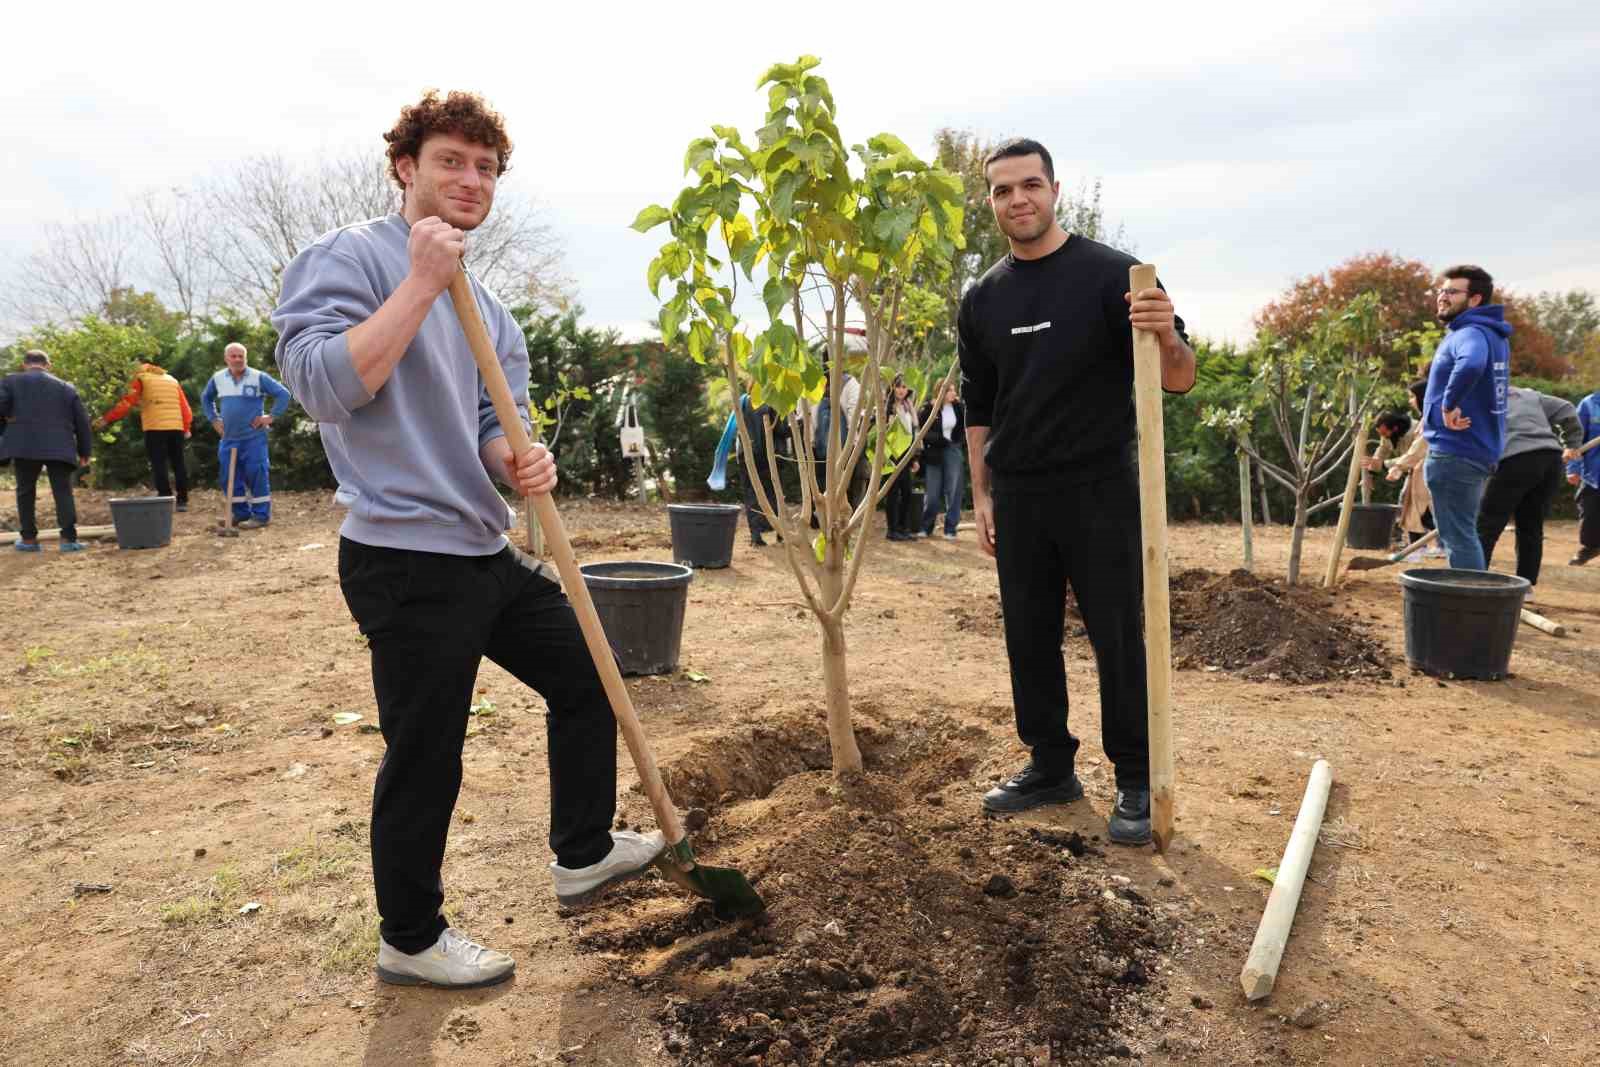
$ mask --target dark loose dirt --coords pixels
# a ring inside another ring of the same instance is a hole
[[[1169,579],[1174,662],[1178,669],[1221,671],[1249,680],[1308,684],[1348,679],[1383,680],[1391,678],[1391,658],[1382,644],[1353,621],[1338,612],[1333,596],[1321,589],[1264,579],[1242,569],[1222,574],[1193,567]],[[1003,634],[1003,612],[997,594],[989,594],[987,600],[951,609],[951,619],[957,630]],[[1066,639],[1086,639],[1087,633],[1071,588],[1066,597]]]
[[[1171,579],[1172,625],[1175,663],[1181,669],[1224,670],[1249,680],[1313,683],[1347,679],[1390,679],[1389,657],[1385,649],[1353,621],[1337,613],[1332,595],[1319,589],[1264,580],[1243,569],[1220,575],[1201,569],[1189,569]]]
[[[695,1065],[911,1063],[977,1063],[1053,1054],[1060,1063],[1100,1063],[1123,1043],[1118,1034],[1150,1012],[1173,927],[1138,892],[1106,870],[1104,852],[1079,834],[946,813],[939,788],[964,781],[971,769],[972,731],[945,720],[881,723],[858,731],[868,770],[839,784],[827,770],[820,722],[799,716],[792,723],[741,729],[704,742],[665,771],[679,800],[712,805],[709,831],[695,840],[709,863],[739,863],[768,900],[769,912],[759,921],[724,925],[702,904],[685,910],[676,889],[659,881],[634,888],[634,919],[584,934],[584,948],[611,956],[614,969],[643,988],[668,994],[657,1016],[669,1054]]]

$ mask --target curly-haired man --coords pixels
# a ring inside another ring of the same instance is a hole
[[[381,926],[378,977],[393,983],[465,987],[501,982],[515,969],[511,957],[476,944],[444,920],[441,872],[448,828],[462,778],[462,751],[476,672],[484,655],[546,697],[551,793],[550,842],[556,894],[563,905],[583,907],[613,883],[643,872],[664,848],[660,834],[611,833],[616,787],[616,727],[571,607],[549,570],[510,546],[504,534],[513,517],[494,485],[496,477],[522,495],[550,492],[556,483],[554,458],[541,446],[513,457],[445,290],[459,268],[467,234],[486,219],[513,147],[501,119],[477,94],[428,92],[386,134],[391,175],[404,193],[400,212],[335,230],[304,250],[285,272],[281,302],[271,318],[280,335],[276,361],[319,427],[348,515],[341,529],[339,575],[347,605],[368,642],[385,754],[376,778],[370,841]],[[475,295],[514,395],[525,398],[530,369],[524,336],[501,302],[474,281]]]

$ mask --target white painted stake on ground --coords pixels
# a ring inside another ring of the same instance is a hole
[[[1248,1001],[1259,1000],[1271,994],[1321,826],[1332,781],[1331,765],[1325,760],[1318,760],[1313,766],[1299,813],[1282,859],[1247,961],[1241,973],[1241,983]]]

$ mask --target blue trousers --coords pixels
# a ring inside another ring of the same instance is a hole
[[[1477,531],[1478,512],[1494,468],[1455,455],[1431,450],[1424,464],[1424,477],[1433,499],[1432,510],[1441,541],[1445,547],[1452,569],[1486,570],[1483,546]]]
[[[962,506],[965,474],[965,449],[949,444],[940,456],[929,461],[925,456],[925,499],[921,523],[923,531],[931,537],[941,509],[944,513],[944,532],[954,536],[958,525]]]
[[[236,522],[251,518],[264,522],[270,521],[271,503],[267,441],[264,435],[241,439],[223,439],[219,444],[219,483],[232,502],[233,517]],[[233,486],[226,486],[230,462],[230,452],[237,449],[237,457]]]

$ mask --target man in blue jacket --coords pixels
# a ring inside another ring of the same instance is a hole
[[[226,346],[223,356],[227,365],[209,380],[201,395],[201,408],[219,435],[219,483],[228,481],[230,466],[236,471],[233,484],[223,487],[232,504],[234,523],[243,530],[268,526],[271,506],[267,429],[287,408],[291,393],[269,375],[247,366],[247,348],[236,341]],[[273,398],[271,412],[263,411],[264,396]],[[230,452],[237,452],[237,462],[230,465]]]
[[[1423,476],[1432,495],[1435,520],[1452,568],[1482,570],[1487,566],[1475,524],[1485,489],[1498,464],[1504,441],[1510,368],[1509,339],[1513,327],[1504,320],[1504,307],[1492,303],[1493,278],[1479,266],[1463,265],[1445,270],[1436,297],[1436,315],[1448,330],[1434,356],[1429,373],[1423,411],[1423,432],[1429,448]]]
[[[14,549],[24,552],[40,552],[36,519],[36,487],[40,471],[47,472],[55,502],[61,552],[82,551],[86,546],[77,541],[76,516],[72,479],[77,467],[88,463],[92,447],[90,420],[75,387],[49,373],[49,358],[43,351],[31,350],[24,354],[21,371],[0,380],[0,420],[7,430],[0,438],[0,458],[15,460],[17,501],[20,530]]]
[[[1600,445],[1579,456],[1579,449],[1568,449],[1562,457],[1568,461],[1567,474],[1569,483],[1578,487],[1577,500],[1580,519],[1579,534],[1580,548],[1569,564],[1580,567],[1600,555]],[[1600,389],[1581,400],[1577,409],[1584,444],[1600,436]]]

